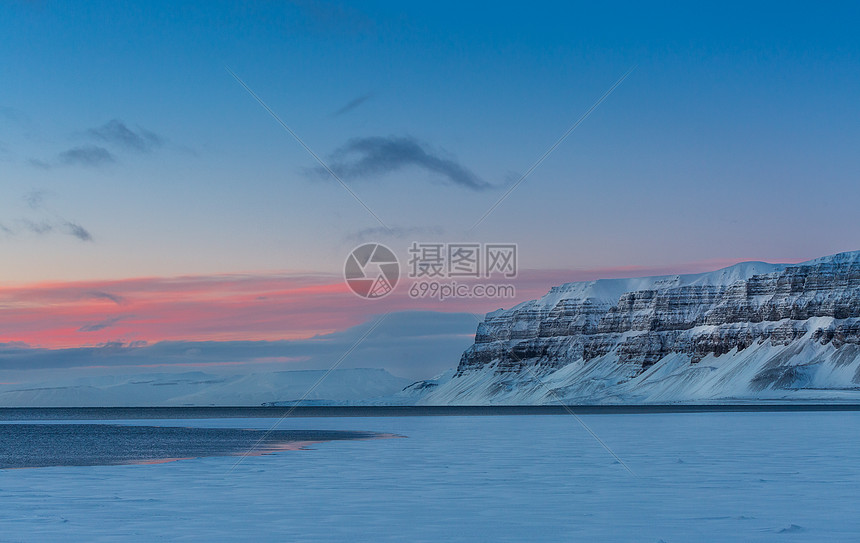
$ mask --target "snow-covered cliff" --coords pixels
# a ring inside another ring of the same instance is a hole
[[[565,403],[640,403],[741,401],[751,399],[860,400],[860,251],[834,255],[795,265],[779,265],[756,262],[744,263],[711,273],[571,283],[552,288],[545,297],[488,314],[477,330],[475,344],[464,353],[453,377],[420,382],[403,392],[420,403],[441,404],[513,403],[518,404]]]

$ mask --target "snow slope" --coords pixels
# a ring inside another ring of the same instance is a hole
[[[391,375],[383,369],[336,369],[320,381],[326,372],[320,370],[288,371],[229,376],[213,375],[201,372],[177,373],[157,373],[137,375],[90,377],[64,381],[0,386],[0,405],[5,407],[166,406],[204,405],[235,406],[259,405],[269,402],[300,400],[320,380],[319,384],[307,395],[306,401],[329,404],[346,403],[394,395],[411,381]]]
[[[743,263],[710,273],[571,283],[552,288],[545,297],[488,314],[477,330],[475,344],[463,354],[455,374],[445,380],[421,381],[400,394],[423,404],[478,404],[617,403],[728,402],[758,400],[860,401],[860,251],[825,257],[794,265]]]

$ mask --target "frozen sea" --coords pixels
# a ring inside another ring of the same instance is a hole
[[[400,438],[331,441],[262,456],[212,456],[159,464],[74,466],[0,470],[0,541],[113,541],[120,539],[147,541],[598,541],[858,541],[860,532],[860,412],[745,412],[737,413],[669,413],[582,415],[581,420],[631,469],[632,474],[570,415],[352,417],[290,417],[277,430],[371,432],[404,436]],[[270,429],[275,421],[270,418],[104,420],[98,423],[176,427]],[[94,421],[62,420],[43,423],[80,424]]]

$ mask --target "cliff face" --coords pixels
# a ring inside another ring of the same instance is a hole
[[[826,257],[798,265],[747,263],[706,274],[573,283],[556,287],[542,298],[488,314],[477,330],[475,344],[463,354],[453,379],[431,388],[424,400],[430,403],[545,403],[559,400],[586,403],[612,401],[692,401],[725,399],[803,397],[827,396],[850,395],[860,387],[860,251]]]

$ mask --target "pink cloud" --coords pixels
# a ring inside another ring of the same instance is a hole
[[[289,339],[306,337],[356,324],[356,316],[337,311],[337,306],[353,301],[347,287],[337,278],[325,275],[268,274],[182,277],[176,278],[144,278],[113,281],[49,282],[0,288],[0,325],[3,331],[2,342],[18,341],[41,347],[68,347],[97,344],[112,341],[156,341],[176,339],[213,340],[254,339]]]
[[[22,343],[37,347],[53,348],[91,346],[111,342],[153,342],[170,340],[211,341],[301,339],[347,328],[368,320],[371,316],[391,311],[425,310],[481,314],[541,296],[552,286],[567,282],[605,278],[703,272],[732,264],[736,261],[710,261],[667,267],[642,267],[632,266],[585,270],[522,270],[516,279],[491,281],[514,284],[517,297],[510,299],[413,299],[408,296],[409,280],[404,280],[390,296],[379,300],[366,300],[352,294],[340,276],[332,274],[265,273],[69,282],[44,282],[0,287],[0,343]]]

